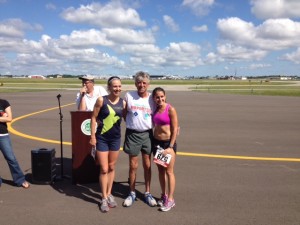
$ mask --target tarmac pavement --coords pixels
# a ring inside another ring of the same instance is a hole
[[[300,116],[299,97],[289,97],[251,96],[202,93],[197,92],[173,90],[167,88],[167,101],[176,107],[179,116],[180,132],[178,139],[178,152],[175,169],[176,181],[175,199],[177,207],[166,213],[159,212],[157,207],[152,208],[143,203],[142,196],[144,189],[141,160],[138,171],[137,186],[138,199],[129,209],[120,206],[128,193],[128,156],[121,150],[117,164],[115,181],[113,192],[119,206],[105,214],[101,213],[98,207],[100,189],[98,183],[72,185],[70,178],[65,178],[52,184],[34,184],[31,179],[31,150],[39,148],[55,148],[57,160],[57,172],[60,176],[60,143],[45,142],[26,138],[24,134],[35,137],[59,141],[59,117],[57,95],[62,94],[61,100],[63,119],[63,133],[64,175],[71,176],[71,133],[71,120],[70,111],[75,111],[75,100],[76,90],[69,90],[29,93],[1,93],[1,97],[11,102],[14,118],[48,109],[52,110],[41,112],[15,121],[11,126],[22,135],[11,134],[15,154],[31,186],[28,190],[14,186],[5,160],[0,156],[0,174],[4,182],[0,189],[0,224],[15,225],[49,225],[64,224],[68,225],[97,224],[182,224],[219,225],[300,225],[300,137]],[[151,190],[154,197],[160,197],[160,191],[156,166],[153,164]]]

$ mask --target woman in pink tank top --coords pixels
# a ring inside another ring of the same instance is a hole
[[[165,89],[158,87],[153,90],[152,95],[153,99],[156,104],[157,108],[153,114],[154,134],[154,139],[152,145],[153,146],[154,160],[157,164],[158,169],[159,173],[159,179],[162,193],[161,194],[161,199],[157,202],[161,206],[160,210],[165,212],[171,210],[175,205],[174,195],[175,185],[175,179],[174,168],[177,146],[176,142],[176,138],[178,131],[178,121],[176,109],[172,106],[166,102],[166,98]],[[160,154],[157,150],[158,146],[165,150]]]

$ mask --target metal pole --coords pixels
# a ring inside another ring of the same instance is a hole
[[[64,167],[63,162],[63,144],[62,129],[63,116],[61,110],[60,100],[61,96],[59,93],[57,96],[59,107],[60,123],[60,140],[61,156],[61,179],[63,179],[63,171]]]

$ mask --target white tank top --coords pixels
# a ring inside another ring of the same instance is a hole
[[[150,93],[148,93],[148,97],[144,98],[142,98],[139,96],[137,91],[130,91],[132,92],[127,92],[125,96],[125,100],[127,104],[126,127],[130,129],[135,130],[140,132],[152,129],[152,113],[154,110],[154,103]]]
[[[93,111],[94,106],[98,98],[98,97],[108,95],[107,91],[101,86],[94,86],[94,89],[93,96],[88,95],[90,94],[85,94],[84,97],[84,99],[86,103],[86,111]],[[79,92],[78,91],[76,101],[77,107],[77,109],[80,103],[80,99],[81,97]]]

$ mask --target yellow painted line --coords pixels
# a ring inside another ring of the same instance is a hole
[[[271,161],[278,161],[295,162],[300,162],[300,158],[283,158],[265,157],[260,157],[242,156],[227,155],[209,154],[193,153],[177,152],[177,155],[188,156],[200,157],[217,158],[233,159],[246,160],[252,160]]]
[[[58,109],[60,107],[53,107],[55,108],[51,108],[44,110],[39,111],[21,116],[16,118],[12,120],[12,122],[7,124],[9,132],[18,136],[20,136],[28,139],[40,141],[49,143],[60,144],[60,141],[48,139],[37,137],[25,134],[18,131],[13,128],[12,125],[16,122],[20,120],[31,116],[49,111]],[[61,106],[61,108],[66,107],[72,105],[76,104],[75,103],[72,103],[68,104]],[[73,145],[69,142],[63,142],[64,145]]]
[[[300,162],[300,158],[283,158],[265,157],[261,157],[241,156],[229,155],[209,154],[196,153],[182,152],[177,152],[177,155],[186,156],[201,157],[214,158],[231,159],[246,160],[250,160],[271,161],[276,161],[295,162]],[[8,128],[10,133],[29,139],[34,140],[51,143],[58,144],[60,144],[60,141],[42,138],[37,137],[25,134],[20,132],[16,130],[12,127],[12,124],[20,120],[31,116],[49,111],[58,109],[58,107],[53,107],[55,108],[51,108],[44,110],[43,110],[25,115],[13,119],[11,123],[8,123]],[[62,107],[66,107],[72,105],[76,104],[75,103],[72,103],[61,106]],[[64,145],[72,145],[72,143],[70,142],[63,142]]]

